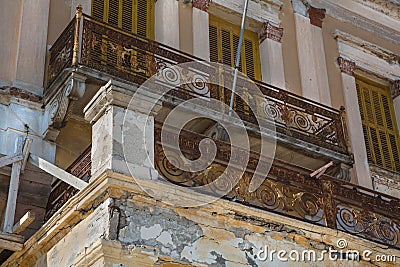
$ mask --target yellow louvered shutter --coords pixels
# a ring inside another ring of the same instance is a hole
[[[394,114],[394,110],[389,88],[384,87],[362,79],[357,79],[356,83],[359,106],[367,152],[368,160],[377,165],[395,171],[400,172],[400,145],[398,132]]]
[[[229,65],[233,67],[235,62],[236,53],[238,48],[240,29],[240,27],[214,17],[210,15],[209,32],[210,36],[209,40],[210,52],[210,60],[213,62],[220,62]],[[256,33],[246,30],[245,31],[243,45],[241,51],[241,60],[238,69],[251,78],[261,80],[260,58],[259,54],[258,37]]]
[[[154,1],[142,0],[92,0],[92,16],[96,19],[104,21],[115,27],[121,28],[126,31],[130,31],[144,37],[154,39]]]
[[[219,60],[219,54],[218,49],[219,51],[218,38],[218,31],[216,27],[210,25],[209,30],[210,49],[210,58],[211,62],[218,62]]]
[[[133,2],[132,0],[122,0],[122,11],[121,28],[124,30],[128,31],[132,31],[133,28],[134,30],[134,16],[131,14],[135,14]]]
[[[251,40],[245,39],[244,38],[245,57],[246,58],[245,62],[246,66],[245,67],[247,76],[253,79],[257,78],[256,77],[256,71],[255,66],[256,56],[254,52],[257,49],[254,47],[254,43]]]
[[[102,0],[92,0],[92,17],[93,17],[98,20],[104,21],[105,19],[105,2]]]

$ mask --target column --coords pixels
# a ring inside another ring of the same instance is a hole
[[[208,61],[210,60],[209,39],[209,15],[207,11],[208,7],[210,1],[193,0],[192,4],[193,6],[192,14],[193,28],[193,55],[202,59]]]
[[[15,44],[17,47],[16,64],[15,73],[13,81],[13,86],[30,92],[39,95],[43,94],[43,83],[46,53],[47,45],[46,47],[50,1],[51,0],[39,0],[35,1],[21,1],[21,14],[18,40]]]
[[[159,42],[177,49],[179,49],[179,43],[180,39],[179,34],[179,2],[175,0],[159,0],[155,2],[155,40]]]
[[[338,62],[341,72],[345,105],[348,130],[351,145],[351,149],[354,156],[354,164],[353,169],[355,173],[352,177],[351,182],[356,183],[363,187],[372,188],[372,182],[370,174],[364,137],[359,107],[356,88],[356,82],[354,76],[355,63],[345,58],[339,57]]]
[[[395,80],[397,81],[393,81],[391,88],[391,93],[394,106],[394,110],[397,124],[399,132],[400,132],[400,92],[400,80]]]
[[[134,97],[140,97],[140,105],[130,105],[134,92],[136,88],[127,88],[124,84],[113,81],[111,81],[101,88],[98,92],[84,109],[85,119],[91,122],[92,126],[92,149],[91,153],[92,167],[92,179],[94,179],[106,170],[110,170],[137,178],[144,179],[157,179],[157,173],[154,167],[154,120],[153,116],[147,116],[144,111],[144,107],[149,99],[136,94]]]
[[[261,65],[262,77],[262,81],[284,89],[286,88],[285,83],[285,78],[283,61],[282,46],[281,42],[283,34],[283,29],[273,25],[268,22],[264,23],[263,27],[259,35],[260,47],[259,45],[260,53],[260,59]]]
[[[311,6],[307,8],[303,4],[298,1],[293,2],[295,24],[296,30],[297,48],[303,96],[330,106],[331,105],[331,101],[325,55],[322,31],[322,22],[325,17],[325,9],[318,9]]]

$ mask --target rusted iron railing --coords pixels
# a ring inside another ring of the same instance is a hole
[[[266,180],[258,190],[252,193],[247,191],[252,171],[261,156],[252,151],[249,166],[237,185],[226,197],[242,203],[312,223],[325,226],[399,248],[399,231],[400,203],[398,199],[327,176],[323,176],[319,179],[310,178],[308,170],[275,160]],[[200,60],[190,55],[156,42],[119,29],[85,15],[78,16],[70,23],[51,49],[47,74],[47,90],[58,90],[53,85],[64,70],[81,68],[112,77],[126,81],[140,84],[161,69],[169,68],[175,64]],[[286,91],[258,81],[254,81],[268,100],[270,106],[261,108],[275,120],[278,132],[288,135],[309,143],[341,153],[348,153],[344,128],[344,112],[329,107]],[[210,165],[212,176],[188,174],[170,166],[159,143],[155,147],[156,165],[161,175],[173,182],[182,186],[192,186],[199,185],[212,181],[227,165],[228,145],[220,141],[215,141],[219,150],[224,153],[217,155],[217,160]],[[54,185],[49,202],[46,218],[48,218],[66,202],[71,195],[75,194],[74,190],[64,185]],[[182,150],[193,156],[198,155],[198,151],[193,149],[204,136],[184,130],[179,137]],[[71,166],[70,171],[81,170],[76,175],[86,180],[90,175],[90,148]],[[235,110],[243,120],[254,123],[254,114],[244,109],[243,105],[236,105]],[[209,86],[206,96],[224,101],[223,94],[219,86]],[[182,98],[195,97],[197,92],[178,87],[174,95]],[[160,131],[156,130],[156,139]]]
[[[49,197],[46,209],[45,219],[46,221],[58,210],[73,196],[79,191],[79,190],[58,179],[52,184],[52,190]],[[91,145],[66,169],[66,171],[83,180],[88,183],[91,176]]]
[[[167,69],[176,64],[200,60],[188,54],[162,44],[116,28],[104,22],[96,20],[86,15],[77,15],[55,43],[51,49],[48,70],[47,90],[50,90],[52,84],[64,69],[81,67],[134,83],[141,84],[158,71]],[[257,112],[263,112],[275,121],[277,131],[282,134],[291,136],[307,143],[323,147],[341,153],[347,154],[347,147],[344,126],[344,119],[343,112],[259,81],[254,81],[268,101],[268,106],[257,105]],[[201,96],[206,96],[227,102],[231,94],[226,94],[221,87],[205,84]],[[255,122],[255,117],[253,113],[248,111],[245,106],[236,98],[235,110],[244,121]],[[182,98],[200,95],[197,91],[182,87],[176,89],[174,95]],[[208,66],[203,61],[203,66]]]
[[[230,171],[226,177],[230,178],[221,181],[204,193],[212,194],[223,191],[227,188],[233,188],[226,196],[226,198],[248,205],[311,223],[328,227],[352,234],[400,249],[400,200],[396,198],[371,190],[325,175],[317,179],[310,176],[311,171],[279,160],[274,159],[271,169],[262,185],[254,192],[248,191],[250,182],[258,161],[269,160],[255,152],[251,152],[247,168],[236,185],[232,187],[232,183],[241,172]],[[167,147],[167,153],[161,145],[161,126],[159,125],[156,129],[155,165],[160,174],[171,182],[177,185],[194,188],[209,184],[217,179],[225,170],[230,158],[231,145],[215,139],[217,154],[214,162],[210,164],[206,171],[197,172],[184,172],[180,166],[179,156],[174,156],[174,150],[167,146],[173,138],[178,139],[180,149],[187,158],[194,160],[201,156],[198,148],[200,143],[206,136],[182,129],[180,136],[164,134],[163,145]],[[172,164],[167,160],[171,158],[175,160]],[[168,159],[164,154],[168,153]]]

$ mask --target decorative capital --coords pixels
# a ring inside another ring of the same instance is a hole
[[[283,28],[282,28],[275,26],[268,22],[264,23],[262,28],[259,34],[259,42],[262,43],[266,38],[279,42],[281,42],[283,35]]]
[[[325,18],[326,10],[324,9],[315,8],[311,6],[309,6],[308,10],[309,20],[310,18],[310,23],[313,25],[321,28],[322,26],[323,19]]]
[[[209,6],[212,1],[213,0],[193,0],[192,2],[192,6],[195,8],[197,8],[203,11],[207,12]]]
[[[391,93],[392,99],[394,99],[400,95],[400,80],[396,80],[392,83],[391,88]]]
[[[338,57],[338,62],[341,72],[345,73],[351,76],[354,76],[354,70],[356,66],[355,62],[349,60],[342,57]]]

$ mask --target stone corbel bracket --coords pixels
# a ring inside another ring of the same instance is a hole
[[[61,128],[64,127],[68,119],[71,114],[74,103],[78,100],[84,95],[86,87],[85,81],[86,77],[83,76],[76,73],[72,73],[66,81],[58,87],[61,88],[52,97],[47,103],[45,107],[44,126],[43,136],[45,140],[51,141],[55,141],[58,135]]]

